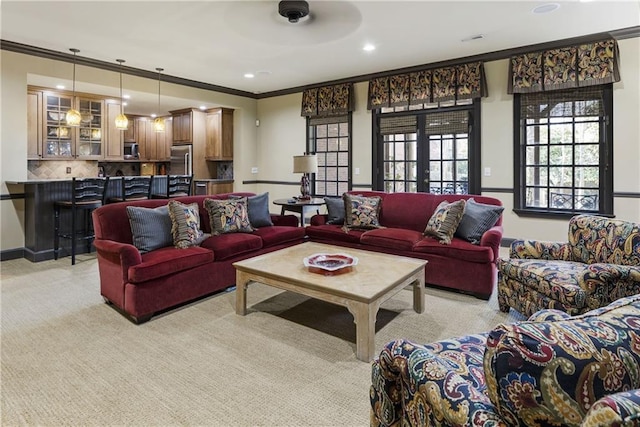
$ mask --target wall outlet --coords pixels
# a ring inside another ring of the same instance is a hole
[[[253,174],[257,174],[258,172],[258,167],[252,167],[251,169],[251,173]]]
[[[71,167],[66,167],[66,172],[67,174],[71,174]]]

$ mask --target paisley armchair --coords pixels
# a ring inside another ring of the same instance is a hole
[[[428,344],[418,344],[403,339],[388,343],[373,363],[370,392],[371,412],[370,425],[377,427],[406,426],[473,426],[477,427],[546,426],[615,427],[640,426],[640,295],[620,299],[608,306],[574,317],[557,310],[543,310],[527,320],[510,325],[500,325],[489,333],[472,335]]]
[[[546,308],[557,309],[572,315],[582,313],[608,304],[622,297],[640,293],[640,224],[591,215],[578,215],[569,220],[568,242],[552,242],[529,240],[516,240],[510,245],[510,259],[497,259],[498,275],[497,295],[500,311],[508,312],[511,307],[527,316]]]

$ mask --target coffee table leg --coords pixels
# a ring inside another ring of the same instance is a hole
[[[248,281],[245,276],[245,274],[239,271],[236,271],[236,314],[244,316],[246,313],[246,295],[247,291]]]
[[[418,313],[423,313],[425,309],[424,303],[425,285],[425,280],[424,271],[422,271],[419,276],[414,283],[414,311]]]
[[[379,306],[377,303],[367,304],[359,302],[351,301],[347,303],[347,307],[354,317],[356,325],[356,355],[357,359],[367,362],[371,361],[374,357],[375,347],[375,328],[376,318]]]

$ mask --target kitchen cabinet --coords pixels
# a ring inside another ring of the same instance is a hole
[[[138,143],[139,157],[141,161],[170,161],[170,150],[172,138],[172,120],[165,118],[165,132],[155,132],[153,125],[153,120],[139,117],[136,121],[136,142]]]
[[[126,130],[122,131],[123,135],[123,141],[126,142],[137,142],[136,139],[136,126],[137,122],[135,117],[131,116],[127,116],[129,121],[128,122],[128,127]]]
[[[225,181],[203,180],[195,180],[195,195],[208,195],[229,193],[233,192],[233,181]]]
[[[108,103],[106,106],[106,126],[107,130],[105,138],[104,160],[122,160],[124,155],[123,148],[123,137],[124,131],[117,129],[115,125],[115,118],[120,114],[120,105],[117,103]],[[129,120],[129,127],[131,127],[132,120]]]
[[[103,123],[105,107],[105,103],[103,99],[79,96],[74,97],[63,92],[41,91],[41,117],[36,115],[36,120],[40,117],[40,134],[41,154],[43,158],[66,159],[76,158],[90,160],[103,158],[103,144],[104,130]],[[75,108],[81,113],[82,119],[79,127],[71,127],[66,125],[66,113],[70,108]],[[33,95],[28,95],[28,110],[39,104]],[[33,110],[27,116],[34,117]],[[31,129],[30,138],[34,135],[33,129]]]
[[[36,160],[42,158],[42,129],[41,125],[42,121],[42,93],[37,91],[28,91],[27,100],[27,121],[28,125],[27,136],[27,160]]]
[[[233,109],[225,108],[214,108],[207,110],[206,123],[206,150],[205,159],[215,161],[229,161],[233,159]]]
[[[181,110],[171,111],[173,123],[173,144],[188,144],[193,142],[193,109]]]

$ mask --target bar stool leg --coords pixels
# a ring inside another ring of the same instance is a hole
[[[72,228],[71,232],[72,240],[72,254],[71,252],[72,260],[72,265],[75,265],[76,245],[77,245],[76,224],[76,216],[77,212],[74,206],[71,210],[72,212]]]
[[[54,206],[54,260],[58,259],[59,244],[59,240],[60,214],[60,209],[58,205]]]

